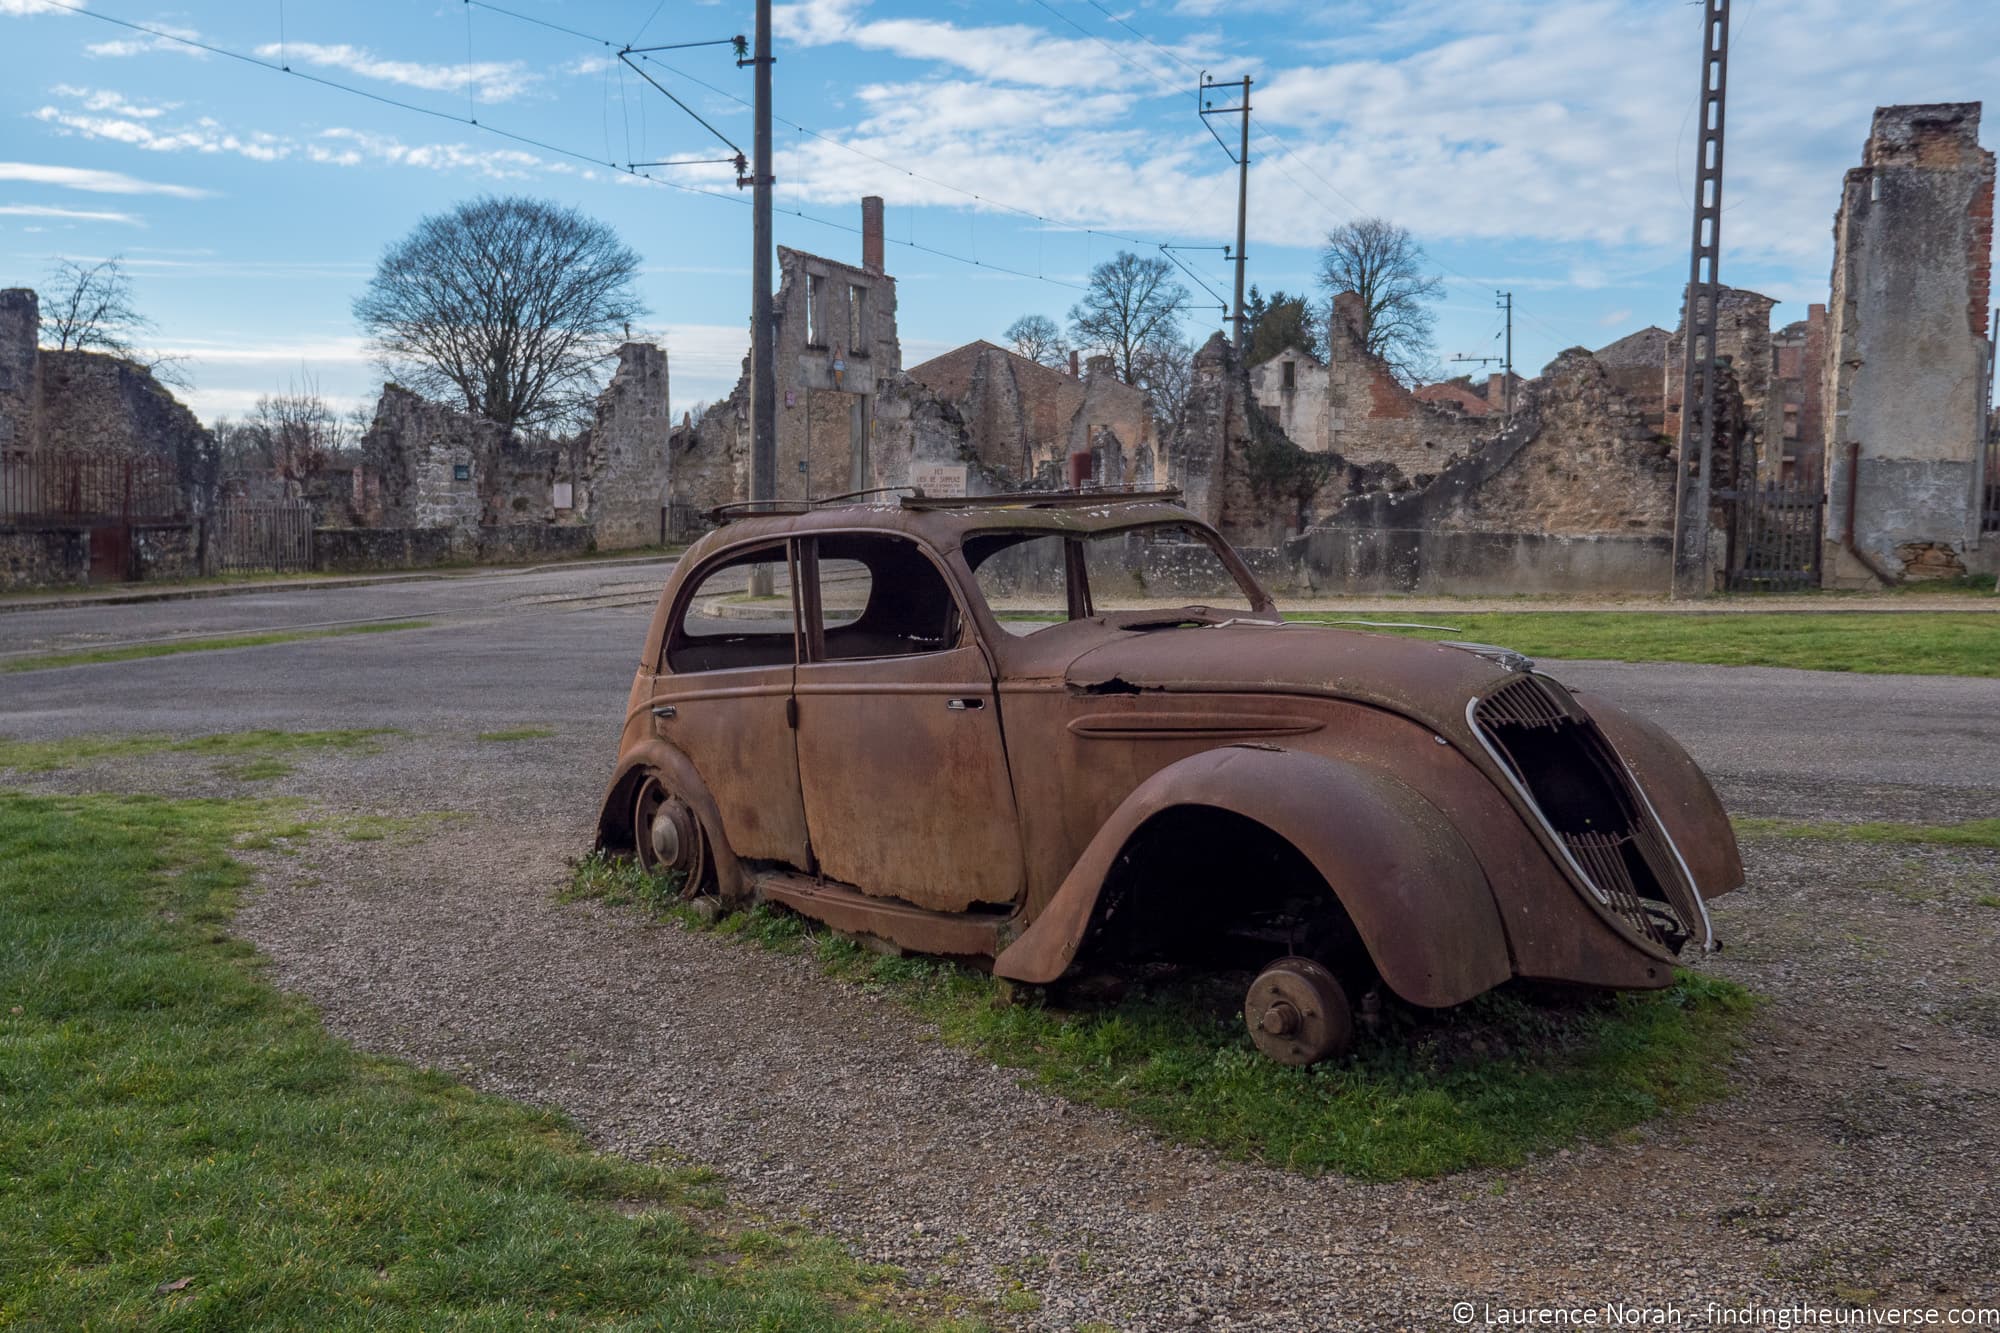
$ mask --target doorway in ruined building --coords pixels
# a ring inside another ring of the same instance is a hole
[[[799,463],[799,494],[804,498],[819,498],[869,488],[873,483],[868,447],[873,402],[870,395],[833,389],[807,389],[804,407],[804,437]]]

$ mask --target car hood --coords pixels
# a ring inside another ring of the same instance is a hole
[[[1085,651],[1068,664],[1064,680],[1071,689],[1087,693],[1173,692],[1299,694],[1351,699],[1407,715],[1454,739],[1472,742],[1465,714],[1467,702],[1513,674],[1503,652],[1311,624],[1239,622],[1218,625],[1137,630]]]

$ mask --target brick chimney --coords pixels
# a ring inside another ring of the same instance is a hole
[[[1068,373],[1072,379],[1081,378],[1079,355],[1078,349],[1070,349],[1068,356]]]
[[[1486,393],[1487,401],[1491,404],[1497,406],[1505,403],[1506,389],[1505,375],[1501,374],[1490,374]]]
[[[885,272],[884,251],[884,200],[878,196],[865,196],[862,200],[862,268],[871,273],[880,274]]]

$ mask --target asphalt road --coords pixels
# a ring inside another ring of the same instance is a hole
[[[0,663],[13,656],[135,642],[398,619],[427,619],[429,628],[0,675],[0,734],[27,739],[93,732],[205,733],[250,728],[390,727],[443,737],[509,726],[549,726],[606,766],[655,592],[672,566],[666,562],[474,575],[362,587],[296,590],[187,601],[14,612],[0,617]],[[1600,691],[1666,725],[1714,776],[1733,809],[1753,813],[1840,817],[1966,818],[2000,811],[2000,681],[1945,677],[1854,675],[1763,668],[1573,662],[1551,668],[1576,687]]]

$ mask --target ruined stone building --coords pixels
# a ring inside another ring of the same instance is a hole
[[[214,438],[145,365],[101,352],[40,348],[40,301],[33,289],[0,290],[0,587],[136,577],[167,577],[195,572],[199,559],[199,516],[215,462]]]
[[[1806,319],[1794,321],[1772,334],[1773,376],[1773,437],[1767,442],[1761,476],[1782,478],[1819,478],[1824,476],[1825,415],[1823,408],[1824,368],[1827,307],[1824,303],[1811,303]]]
[[[1067,372],[1040,363],[982,339],[910,368],[909,377],[956,407],[976,454],[988,467],[1026,481],[1058,482],[1070,454],[1092,453],[1092,475],[1099,484],[1150,484],[1154,481],[1159,443],[1156,419],[1147,392],[1117,379],[1110,356],[1092,357],[1082,366],[1074,353]]]
[[[1469,414],[1462,404],[1422,398],[1398,379],[1388,363],[1366,350],[1360,298],[1351,292],[1335,296],[1327,334],[1328,352],[1324,360],[1299,347],[1289,347],[1249,370],[1250,391],[1264,412],[1288,438],[1311,454],[1335,454],[1361,464],[1389,463],[1407,477],[1434,475],[1446,462],[1489,434],[1493,426],[1481,419],[1492,410]]]
[[[517,433],[386,384],[361,445],[361,465],[325,479],[309,479],[306,490],[315,507],[317,565],[337,569],[435,564],[447,561],[518,559],[651,545],[661,542],[668,491],[669,382],[666,353],[652,344],[628,343],[619,348],[617,368],[597,400],[591,424],[572,437],[541,437]]]
[[[1824,365],[1828,507],[1824,567],[1828,584],[1846,586],[2000,568],[2000,531],[1982,531],[1987,403],[1981,400],[1991,286],[1995,157],[1979,145],[1980,104],[1966,103],[1878,108],[1859,166],[1846,173],[1836,219]]]
[[[778,246],[780,284],[773,310],[777,415],[775,498],[786,500],[826,497],[870,488],[920,484],[938,493],[988,493],[1022,484],[1013,459],[1014,445],[996,435],[989,442],[995,461],[983,457],[957,408],[903,371],[897,326],[895,280],[885,272],[882,200],[864,198],[861,265]],[[713,405],[698,423],[677,428],[670,435],[672,500],[696,513],[750,497],[750,375],[747,355],[742,375],[729,397]]]

